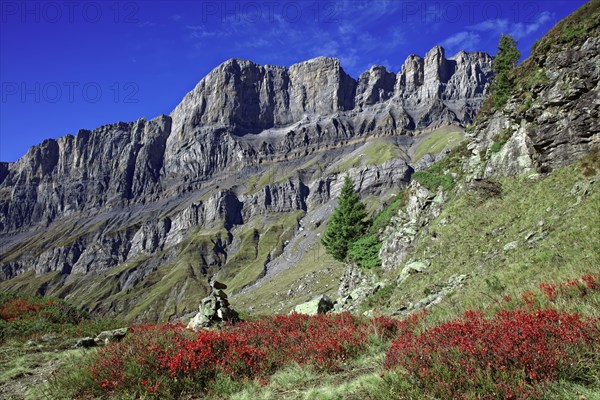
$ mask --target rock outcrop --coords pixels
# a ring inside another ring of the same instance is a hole
[[[598,95],[600,87],[600,2],[589,2],[576,12],[560,22],[532,48],[531,56],[511,73],[511,90],[507,103],[501,107],[490,100],[480,112],[474,124],[467,129],[466,153],[460,150],[451,155],[452,160],[428,171],[422,182],[432,182],[427,176],[440,178],[448,172],[441,169],[452,164],[456,186],[452,189],[458,198],[467,198],[476,208],[478,203],[503,196],[500,177],[527,175],[531,181],[544,179],[544,174],[573,163],[588,155],[587,165],[596,164],[600,147],[600,101]],[[456,215],[456,201],[442,220],[432,223],[441,213],[446,196],[441,190],[434,194],[413,180],[404,194],[409,201],[391,220],[382,235],[382,246],[379,254],[384,271],[396,271],[396,286],[409,286],[415,275],[425,274],[438,275],[443,267],[435,264],[448,256],[434,243],[440,239],[436,230],[463,216]],[[403,69],[404,74],[395,84],[419,94],[421,98],[454,89],[442,83],[477,73],[477,66],[472,63],[469,74],[460,65],[473,56],[462,52],[446,61],[439,49],[433,49],[424,60],[411,56]],[[394,313],[401,315],[428,308],[440,302],[453,291],[462,288],[477,272],[467,274],[455,274],[427,288],[426,297],[418,300],[411,294],[413,302],[408,302]],[[517,240],[497,240],[499,248],[495,254],[521,251],[527,246],[533,248],[548,235],[542,219],[536,229],[522,232]],[[436,158],[428,155],[421,163],[414,165],[415,170],[426,169]],[[571,193],[578,193],[585,184],[577,182]],[[487,235],[496,236],[503,226],[492,229]],[[447,71],[464,71],[447,79]],[[591,166],[583,174],[593,176],[596,172]],[[418,251],[412,251],[418,240],[424,240]],[[428,77],[436,76],[434,84],[427,84]],[[464,265],[469,269],[476,271],[476,265]],[[583,202],[580,195],[574,205]],[[495,284],[484,280],[491,287]]]
[[[473,154],[466,169],[474,179],[525,174],[537,172],[545,173],[569,164],[588,154],[591,150],[600,148],[600,100],[598,96],[600,85],[600,57],[598,53],[600,46],[599,29],[597,25],[590,33],[576,37],[569,42],[553,44],[548,39],[541,41],[533,51],[531,56],[517,71],[514,91],[507,105],[493,114],[481,119],[471,135],[470,148]],[[589,13],[599,15],[598,6],[590,5]],[[558,31],[567,26],[562,23],[553,29]]]
[[[127,334],[129,330],[128,328],[120,328],[113,330],[100,332],[94,340],[96,344],[108,344],[113,342],[117,342],[123,339]]]
[[[338,298],[343,298],[349,295],[354,291],[362,287],[370,287],[375,286],[376,278],[374,272],[365,270],[361,268],[357,265],[352,263],[347,264],[343,274],[340,280],[340,284],[338,290]]]
[[[326,314],[334,308],[334,303],[328,296],[320,295],[315,298],[311,300],[301,304],[297,305],[292,311],[299,314],[311,315]]]
[[[100,345],[105,345],[116,342],[120,341],[128,334],[129,330],[128,328],[120,328],[112,330],[100,332],[95,338],[89,337],[84,337],[77,340],[73,348],[88,348]]]
[[[407,190],[408,196],[408,203],[405,209],[400,209],[397,215],[393,217],[383,233],[383,240],[379,255],[382,262],[382,269],[388,271],[396,269],[404,259],[416,240],[418,236],[427,230],[427,225],[440,214],[441,210],[446,198],[446,196],[441,189],[436,193],[432,193],[416,181],[412,181]]]

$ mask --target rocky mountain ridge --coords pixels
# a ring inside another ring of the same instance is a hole
[[[343,72],[337,59],[321,57],[289,67],[260,66],[249,61],[233,59],[223,63],[205,77],[168,116],[104,126],[92,131],[82,130],[75,136],[67,135],[57,140],[49,139],[34,147],[16,163],[3,163],[0,169],[0,231],[8,232],[39,223],[43,224],[73,212],[150,200],[195,188],[216,174],[236,172],[245,167],[267,161],[304,156],[312,152],[342,145],[358,137],[407,134],[416,129],[429,129],[449,123],[468,123],[481,103],[491,75],[490,67],[491,57],[482,53],[460,53],[446,60],[442,47],[435,47],[423,58],[411,55],[397,75],[377,66],[364,73],[355,81]]]
[[[116,310],[132,308],[137,303],[125,294],[143,285],[154,285],[177,269],[185,276],[166,285],[175,293],[175,305],[152,316],[158,319],[187,310],[183,297],[208,290],[207,278],[216,273],[235,275],[241,264],[226,272],[240,250],[231,248],[259,218],[268,220],[267,230],[280,230],[267,244],[269,260],[281,254],[287,237],[298,234],[298,223],[280,222],[290,213],[303,213],[330,204],[339,189],[339,175],[349,172],[364,196],[394,192],[408,182],[412,169],[408,149],[414,141],[414,133],[450,124],[466,125],[482,103],[491,77],[491,57],[483,53],[460,53],[446,60],[443,48],[435,47],[423,58],[411,55],[397,75],[375,66],[355,80],[347,76],[336,59],[321,57],[288,67],[260,66],[249,61],[234,59],[224,62],[204,78],[168,116],[103,126],[95,130],[44,141],[14,163],[0,164],[0,276],[8,286],[76,298],[92,309]],[[106,291],[100,279],[110,276],[115,280],[115,286]],[[268,239],[259,228],[256,240]],[[22,277],[23,282],[11,284],[14,277]],[[96,290],[93,298],[85,297]]]
[[[531,172],[546,173],[574,162],[600,146],[600,102],[598,94],[600,90],[600,59],[598,52],[600,37],[592,36],[567,48],[547,52],[535,51],[520,69],[527,79],[520,82],[509,102],[503,109],[483,118],[472,133],[469,148],[473,153],[466,168],[475,179],[515,175]],[[491,147],[496,142],[496,148]]]

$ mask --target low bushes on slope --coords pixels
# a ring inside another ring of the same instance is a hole
[[[542,283],[540,295],[529,291],[522,296],[525,304],[513,309],[500,309],[491,317],[486,318],[482,312],[468,311],[463,316],[427,329],[418,334],[409,332],[393,342],[386,355],[384,366],[388,369],[395,369],[401,372],[389,374],[385,379],[398,398],[415,398],[426,394],[435,398],[475,398],[506,399],[549,398],[547,387],[550,383],[561,381],[598,384],[600,344],[599,317],[586,318],[576,313],[558,311],[555,307],[557,302],[576,303],[582,298],[591,297],[590,301],[597,302],[600,291],[600,284],[595,276],[587,275],[580,280],[573,280],[557,285]],[[510,307],[511,300],[507,298],[505,306]]]
[[[0,293],[0,344],[11,339],[24,340],[47,334],[60,334],[69,336],[82,336],[96,334],[102,330],[113,328],[118,325],[117,321],[105,319],[93,319],[86,313],[77,309],[61,299],[24,295],[11,292]]]
[[[599,276],[587,276],[560,284],[542,284],[537,292],[526,292],[520,299],[506,299],[487,310],[467,312],[461,317],[432,326],[423,312],[402,320],[381,316],[370,320],[346,314],[311,316],[296,314],[265,318],[195,333],[185,329],[182,325],[151,325],[132,328],[132,333],[121,342],[112,344],[90,354],[87,361],[60,371],[51,379],[50,394],[57,398],[178,398],[187,396],[222,397],[246,391],[268,398],[272,377],[283,371],[296,371],[299,375],[297,384],[302,386],[302,375],[307,371],[314,371],[332,379],[339,373],[340,388],[360,357],[390,346],[383,361],[383,375],[372,375],[379,367],[368,368],[370,386],[361,388],[361,393],[370,398],[553,398],[554,385],[559,382],[599,387],[600,319],[595,314],[584,316],[571,311],[575,309],[590,310],[590,305],[597,304],[600,294]],[[300,393],[307,388],[300,386],[293,391]]]
[[[236,386],[243,382],[257,380],[266,384],[269,377],[279,369],[291,364],[306,365],[319,371],[335,371],[367,349],[370,340],[385,340],[411,330],[418,318],[403,321],[382,317],[370,321],[344,313],[333,315],[309,316],[298,314],[268,318],[226,326],[221,330],[205,330],[194,334],[180,325],[153,325],[133,327],[130,334],[121,342],[106,346],[90,357],[84,368],[67,369],[54,376],[51,385],[51,393],[58,398],[134,397],[177,398],[185,395],[203,393],[218,393],[225,390],[222,385]]]

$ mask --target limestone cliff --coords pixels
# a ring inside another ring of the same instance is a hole
[[[216,273],[234,276],[240,265],[236,255],[245,248],[236,242],[263,217],[269,215],[268,221],[283,220],[288,213],[309,213],[330,202],[346,170],[356,181],[363,195],[381,196],[397,190],[408,183],[412,169],[407,152],[415,133],[449,124],[468,125],[483,101],[491,78],[490,55],[461,52],[447,59],[441,47],[434,48],[423,58],[411,55],[397,74],[376,65],[356,80],[346,74],[337,59],[321,57],[285,68],[235,59],[224,62],[202,79],[171,113],[153,119],[107,125],[94,130],[43,141],[15,163],[0,163],[0,277],[8,288],[19,288],[71,297],[93,309],[115,312],[131,308],[144,300],[126,295],[140,286],[165,289],[157,299],[172,299],[144,316],[159,319],[189,311],[187,298],[208,288],[207,279]],[[280,230],[274,221],[266,229],[283,235],[268,245],[281,248],[284,238],[300,229],[293,225]],[[377,150],[367,150],[374,143],[396,153],[393,159],[386,158]],[[258,229],[256,243],[268,236]],[[281,254],[280,250],[269,252],[269,258]]]

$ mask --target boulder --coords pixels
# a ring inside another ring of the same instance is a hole
[[[77,340],[76,344],[73,346],[76,348],[88,348],[93,347],[97,345],[95,339],[91,337],[85,337]]]
[[[108,331],[104,331],[97,335],[94,340],[96,344],[107,344],[113,342],[119,341],[128,333],[128,328],[120,328],[114,330]]]
[[[211,283],[211,287],[218,290],[222,290],[227,289],[227,285],[223,283],[216,281],[215,281]]]
[[[205,315],[201,312],[198,312],[190,321],[187,326],[187,328],[196,331],[200,330],[204,328],[210,327],[212,323],[211,319]]]
[[[334,308],[334,303],[329,297],[324,295],[320,295],[312,300],[298,305],[294,308],[293,312],[300,314],[312,315],[323,314],[328,312]]]
[[[519,242],[517,241],[512,241],[514,242],[510,242],[504,245],[503,250],[506,251],[514,250],[514,249],[518,248],[519,244]]]
[[[403,283],[410,275],[423,272],[427,269],[429,265],[427,263],[419,261],[415,261],[408,264],[404,267],[398,277],[397,282],[399,284]]]
[[[389,284],[388,280],[384,280],[379,282],[363,282],[346,295],[340,297],[335,301],[334,306],[333,313],[347,312],[351,312],[353,313],[359,310],[362,304],[366,302],[369,298]]]

